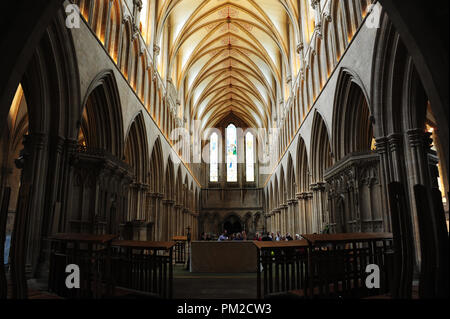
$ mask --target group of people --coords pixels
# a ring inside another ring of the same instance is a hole
[[[303,238],[298,234],[296,234],[293,238],[290,233],[286,233],[286,235],[281,235],[280,232],[277,232],[276,235],[273,233],[268,232],[263,234],[256,233],[254,240],[259,241],[285,241],[300,240]]]
[[[228,230],[224,230],[224,232],[218,236],[209,234],[203,232],[200,237],[200,240],[207,241],[216,241],[214,240],[221,241],[233,241],[231,240],[240,241],[245,241],[249,239],[245,231],[234,233],[233,232],[230,236],[227,231]]]
[[[248,236],[245,231],[229,234],[225,229],[219,236],[215,235],[208,234],[204,232],[201,235],[200,240],[207,241],[244,241],[248,240],[261,241],[285,241],[300,240],[303,238],[297,233],[294,238],[289,232],[282,236],[280,232],[278,232],[275,234],[270,232],[264,233],[256,233],[255,236]]]
[[[246,232],[244,231],[236,233],[234,233],[229,236],[227,230],[223,230],[225,231],[219,236],[218,241],[226,241],[230,240],[239,241],[244,241],[248,240],[248,238]]]

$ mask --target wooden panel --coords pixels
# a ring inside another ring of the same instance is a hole
[[[200,241],[196,241],[191,243],[191,260],[192,272],[209,273],[254,273],[257,268],[257,250],[252,241],[210,242]]]

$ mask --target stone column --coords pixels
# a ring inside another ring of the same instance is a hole
[[[149,224],[151,224],[152,231],[151,232],[150,240],[156,240],[156,234],[155,236],[156,230],[156,200],[157,194],[152,192],[148,192],[147,194],[148,208],[146,220]]]
[[[29,199],[30,200],[28,210],[25,214],[28,218],[27,232],[28,234],[27,239],[22,239],[28,241],[27,248],[27,264],[31,264],[34,273],[38,264],[41,250],[42,236],[42,229],[44,225],[49,223],[49,220],[44,220],[46,214],[43,210],[46,188],[46,174],[48,165],[50,165],[47,151],[48,149],[48,135],[41,133],[32,133],[34,134],[24,136],[23,144],[25,153],[29,155],[26,165],[22,173],[21,183],[31,181],[32,185],[32,192]],[[17,211],[16,218],[18,213]]]
[[[162,216],[162,239],[166,241],[171,240],[172,234],[171,236],[172,231],[171,222],[172,215],[171,212],[174,201],[170,200],[162,200],[164,209],[163,207],[164,216]]]
[[[266,232],[269,231],[270,223],[270,218],[268,213],[263,213],[264,221],[264,226],[263,226]]]
[[[133,0],[133,4],[134,4],[133,9],[133,13],[134,19],[132,20],[136,23],[134,25],[137,29],[139,28],[140,18],[140,13],[143,7],[142,0]]]
[[[181,231],[181,235],[186,235],[186,229],[188,221],[189,210],[188,209],[184,207],[182,211],[182,216]]]
[[[411,219],[415,241],[416,252],[420,251],[420,244],[419,225],[415,200],[414,185],[419,184],[427,186],[431,186],[432,185],[429,172],[428,155],[432,141],[430,137],[430,133],[426,132],[422,129],[413,129],[406,132],[410,148],[409,147],[409,152],[406,152],[406,166],[408,177],[408,188],[411,205]],[[420,254],[416,254],[417,264],[420,260]]]
[[[273,213],[274,213],[275,221],[275,226],[274,233],[275,233],[281,230],[281,211],[279,209],[275,209]]]
[[[305,199],[304,203],[305,207],[305,214],[308,222],[306,224],[308,228],[307,233],[313,233],[313,226],[312,222],[313,208],[312,209],[313,201],[313,192],[306,192],[305,195]]]
[[[325,183],[319,182],[310,186],[313,191],[313,225],[312,232],[320,233],[328,222],[328,215],[326,210],[325,191]]]
[[[276,210],[272,210],[271,213],[271,222],[272,226],[270,231],[275,233],[278,226],[277,219],[277,214]]]
[[[179,236],[181,235],[180,231],[181,225],[180,227],[181,221],[181,212],[180,214],[181,209],[181,205],[177,204],[174,205],[175,210],[174,227],[175,236]]]
[[[110,39],[110,35],[111,19],[109,18],[111,15],[111,11],[113,3],[113,0],[109,0],[108,2],[108,6],[106,19],[107,19],[106,23],[105,32],[104,44],[105,48],[108,48],[109,46]]]
[[[164,215],[162,211],[162,199],[164,195],[160,193],[156,193],[155,204],[155,240],[159,241],[162,240],[162,218]]]
[[[410,162],[411,172],[413,175],[408,174],[409,179],[412,180],[412,184],[431,185],[429,174],[428,161],[428,154],[431,147],[432,140],[430,137],[431,134],[426,132],[422,129],[415,129],[407,131],[408,141],[409,139],[410,150],[408,158],[408,162]]]
[[[317,184],[311,184],[310,187],[313,193],[312,203],[313,209],[311,217],[311,227],[312,225],[311,232],[314,233],[319,233],[321,229],[320,228],[320,220],[322,213],[320,201],[320,195],[319,188]]]
[[[300,235],[306,233],[306,219],[304,203],[304,198],[303,193],[297,193],[296,195],[298,206],[296,210],[295,209],[295,213],[297,220],[297,224],[296,228]]]
[[[390,154],[392,159],[391,166],[391,174],[392,172],[391,178],[389,182],[396,181],[400,182],[403,180],[402,175],[402,165],[404,165],[403,156],[402,157],[403,136],[400,134],[392,134],[388,136]]]
[[[391,177],[389,161],[388,144],[388,139],[385,137],[381,137],[383,138],[376,139],[376,150],[380,157],[380,173],[382,189],[382,198],[381,202],[383,214],[383,231],[389,232],[392,231],[390,213],[388,203],[388,191],[387,184],[391,181]]]
[[[297,203],[297,199],[289,199],[288,202],[288,215],[289,223],[288,232],[292,235],[290,236],[295,237],[295,234],[299,231],[298,224],[298,216],[296,208]]]
[[[175,201],[171,200],[169,201],[168,202],[168,240],[171,240],[174,235],[175,237],[176,231],[176,227],[175,220],[176,218],[175,213],[175,209],[174,207]]]
[[[286,234],[288,231],[290,223],[289,208],[288,204],[283,204],[282,207],[283,224],[282,229],[282,236],[286,235]]]

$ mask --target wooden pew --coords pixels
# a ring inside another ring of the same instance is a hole
[[[158,298],[172,298],[173,294],[173,249],[176,242],[127,241],[119,240],[112,243],[114,254],[112,265],[113,267],[113,276],[115,285],[120,290],[128,289],[133,291],[146,293],[147,297]]]
[[[114,289],[111,270],[111,242],[119,236],[110,234],[104,235],[98,235],[78,233],[60,233],[47,238],[51,243],[50,250],[49,290],[61,296],[68,298],[100,298],[112,295]],[[80,281],[81,285],[80,289],[68,289],[65,284],[65,280],[68,275],[65,271],[66,265],[73,264],[80,266]]]

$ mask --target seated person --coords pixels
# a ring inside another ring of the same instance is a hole
[[[281,241],[282,239],[280,232],[277,232],[277,234],[275,240],[276,241]]]
[[[219,237],[218,241],[224,241],[228,240],[227,234],[226,231],[222,233]]]
[[[238,241],[242,241],[243,239],[241,233],[237,233],[233,240]]]
[[[267,232],[262,238],[261,240],[264,241],[272,241],[272,238],[269,232]]]

